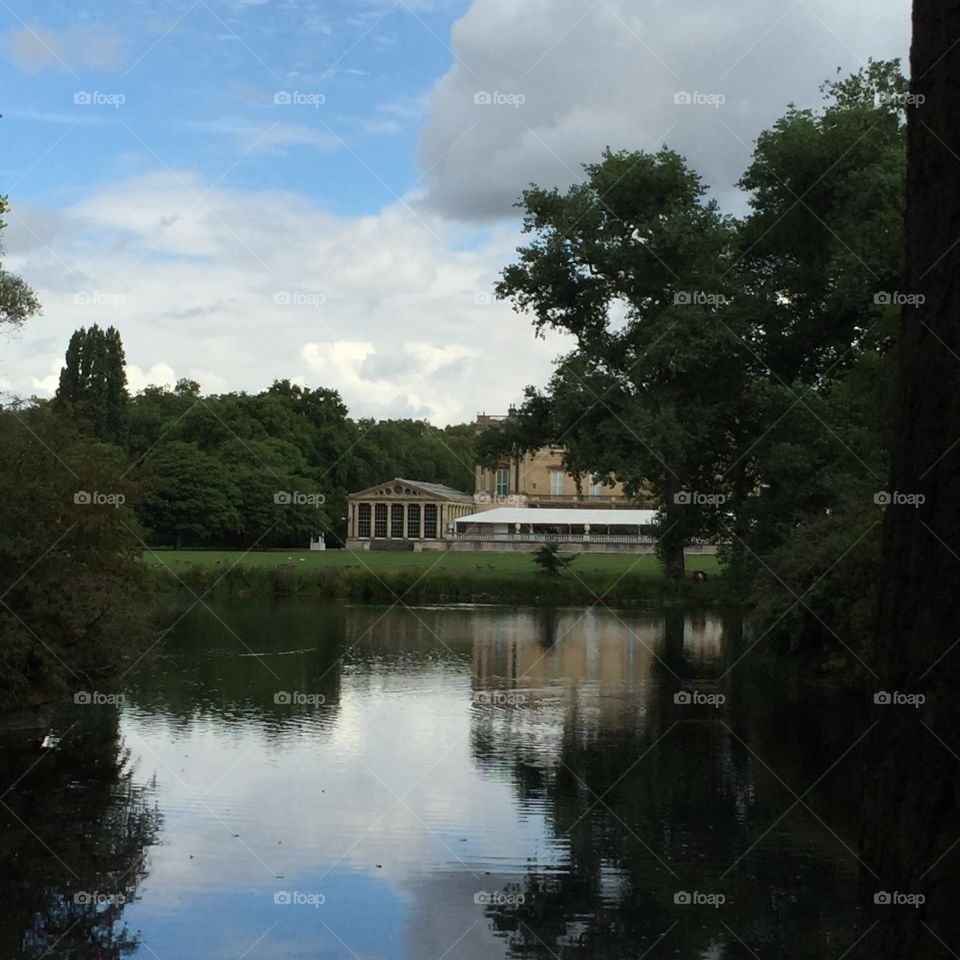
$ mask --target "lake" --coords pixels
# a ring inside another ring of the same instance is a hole
[[[840,958],[860,935],[856,842],[860,762],[857,744],[870,722],[856,700],[766,675],[735,620],[704,611],[653,612],[485,607],[378,608],[295,600],[218,602],[174,614],[163,642],[113,692],[88,691],[90,703],[67,703],[57,715],[58,749],[1,751],[0,954],[3,958],[353,958],[724,958]]]

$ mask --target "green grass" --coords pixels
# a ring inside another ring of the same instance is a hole
[[[572,568],[561,577],[549,578],[538,572],[530,554],[509,553],[413,552],[371,552],[288,550],[266,551],[162,550],[145,552],[144,560],[156,568],[165,568],[176,576],[160,580],[175,589],[182,583],[190,589],[242,595],[300,594],[388,603],[400,596],[409,601],[563,602],[592,603],[602,596],[605,602],[629,605],[677,600],[716,600],[720,567],[715,557],[688,557],[688,570],[703,569],[712,578],[704,585],[668,582],[656,557],[645,555],[579,555]]]

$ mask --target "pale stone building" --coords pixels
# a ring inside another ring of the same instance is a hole
[[[396,478],[348,496],[348,529],[346,545],[348,549],[393,549],[402,550],[445,549],[445,542],[455,538],[454,521],[475,511],[475,501],[473,495],[439,484]]]
[[[626,498],[621,484],[606,485],[591,476],[581,478],[580,483],[563,468],[564,447],[558,446],[545,446],[530,454],[517,458],[507,458],[493,468],[477,465],[475,469],[475,491],[478,510],[499,506],[570,508],[586,507],[590,509],[628,509],[636,506]],[[477,415],[476,428],[478,434],[517,413],[512,405],[506,416]]]

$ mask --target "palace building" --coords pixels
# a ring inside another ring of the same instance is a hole
[[[629,509],[635,506],[625,495],[621,484],[606,485],[592,477],[581,478],[580,483],[563,468],[564,447],[560,446],[546,446],[519,458],[506,458],[493,469],[478,465],[475,470],[475,491],[480,497],[480,502],[500,506],[607,509]],[[515,415],[517,410],[512,405],[505,416],[477,415],[476,430],[478,434]]]

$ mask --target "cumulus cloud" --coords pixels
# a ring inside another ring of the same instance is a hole
[[[98,70],[111,70],[119,66],[122,52],[122,39],[112,31],[88,27],[74,27],[61,31],[28,25],[9,34],[9,45],[13,60],[20,69],[30,72],[35,72],[46,69],[73,71],[83,68]]]
[[[79,326],[116,324],[124,337],[131,388],[192,377],[208,391],[263,389],[279,377],[340,390],[353,415],[423,417],[440,424],[471,419],[479,409],[499,412],[518,399],[524,384],[546,380],[552,358],[565,347],[561,337],[535,340],[530,323],[490,297],[493,283],[519,240],[516,224],[504,225],[465,245],[463,229],[436,216],[416,213],[402,201],[370,216],[339,217],[293,194],[213,188],[198,174],[179,170],[106,184],[54,218],[17,207],[19,219],[46,224],[42,242],[19,249],[15,264],[40,294],[45,311],[20,333],[3,372],[17,392],[52,391],[70,333]],[[25,228],[17,221],[18,232],[9,238],[14,249]]]
[[[782,114],[788,102],[816,104],[823,79],[858,68],[869,57],[906,56],[910,6],[907,0],[882,0],[840,4],[827,0],[731,0],[720,7],[710,0],[531,0],[520,5],[509,0],[476,0],[452,29],[453,66],[432,90],[432,113],[421,138],[420,163],[427,172],[428,198],[434,208],[465,220],[508,215],[521,190],[530,183],[565,186],[582,176],[581,163],[596,160],[604,147],[653,150],[665,144],[684,153],[718,193],[732,200],[733,186],[747,164],[755,136]]]

